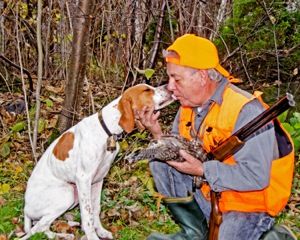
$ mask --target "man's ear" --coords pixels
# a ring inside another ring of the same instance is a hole
[[[129,133],[133,131],[134,127],[134,113],[132,108],[130,99],[129,99],[126,97],[122,97],[119,102],[118,107],[119,110],[121,114],[121,119],[120,117],[119,125],[123,128],[125,132]]]
[[[207,71],[203,70],[198,70],[197,74],[200,76],[200,82],[201,86],[204,86],[206,83],[208,76]]]

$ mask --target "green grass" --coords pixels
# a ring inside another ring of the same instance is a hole
[[[113,232],[115,239],[131,240],[138,239],[144,239],[152,232],[159,232],[172,233],[178,230],[177,225],[173,222],[168,214],[166,207],[162,204],[158,205],[156,199],[153,195],[153,183],[147,166],[147,162],[141,162],[135,166],[129,169],[119,164],[114,165],[106,179],[101,196],[102,200],[101,209],[101,221],[104,227]],[[14,232],[19,226],[22,227],[23,223],[24,191],[16,191],[12,187],[7,194],[0,195],[4,201],[0,206],[0,234],[10,235],[10,239],[17,239]],[[80,215],[79,206],[68,212],[74,217],[74,221],[80,222]],[[48,239],[44,234],[39,233],[32,236],[30,239],[33,240]],[[79,227],[73,232],[78,238],[84,234]],[[13,186],[12,182],[6,181],[9,185]],[[63,215],[60,220],[64,219]]]
[[[17,218],[22,215],[23,211],[23,205],[24,207],[23,199],[21,199],[19,195],[19,197],[14,196],[11,194],[7,194],[2,197],[5,199],[6,203],[2,206],[0,208],[0,233],[10,233],[15,229],[15,225],[13,222],[13,218]]]
[[[119,238],[117,239],[124,240],[135,240],[146,239],[147,236],[153,232],[154,232],[175,233],[178,229],[177,225],[173,222],[174,221],[168,220],[163,222],[158,220],[151,222],[145,219],[140,221],[139,220],[139,225],[135,226],[126,226],[121,230],[118,232]]]
[[[38,233],[34,234],[31,238],[30,236],[30,240],[48,240],[48,237],[43,233]],[[18,239],[17,237],[16,239]]]

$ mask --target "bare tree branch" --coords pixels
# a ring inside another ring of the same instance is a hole
[[[162,30],[164,16],[166,4],[166,0],[164,0],[162,4],[161,10],[158,23],[156,29],[155,37],[154,40],[154,44],[150,60],[149,68],[153,68],[154,64],[155,64],[155,60],[157,53],[159,45],[160,39],[161,34]],[[150,84],[148,83],[146,79],[146,83]]]
[[[217,32],[218,32],[221,24],[224,20],[226,11],[227,4],[227,0],[222,0],[219,8],[215,23],[214,32],[211,33],[210,38],[210,39],[214,39],[216,36],[215,36],[215,32]]]
[[[42,0],[38,0],[38,5],[37,26],[37,36],[38,56],[38,78],[36,86],[36,108],[34,124],[33,137],[33,152],[35,155],[35,159],[37,160],[36,148],[37,146],[38,130],[40,114],[40,105],[41,107],[40,94],[42,81],[43,69],[43,53],[42,40],[41,31],[42,11]]]
[[[32,139],[31,134],[32,133],[31,128],[30,118],[29,113],[27,97],[26,89],[26,85],[24,79],[23,69],[23,65],[21,51],[19,37],[19,28],[18,30],[19,22],[19,14],[17,11],[16,16],[16,26],[15,24],[16,30],[17,48],[19,63],[21,74],[22,88],[24,96],[25,105],[27,121],[28,131],[28,135],[30,143],[32,150],[32,154],[35,161],[36,162],[37,162],[36,155],[35,151],[34,151]]]

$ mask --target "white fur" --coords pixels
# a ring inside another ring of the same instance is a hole
[[[112,152],[106,150],[106,146],[107,134],[103,129],[98,119],[98,113],[84,119],[67,131],[74,133],[74,144],[72,149],[68,153],[70,156],[63,161],[56,158],[53,153],[53,150],[60,138],[56,139],[48,148],[35,167],[28,182],[25,197],[25,207],[24,211],[25,219],[25,230],[26,234],[21,240],[27,239],[37,232],[45,232],[51,238],[57,236],[66,239],[74,239],[73,234],[59,234],[50,231],[50,226],[52,222],[66,211],[74,207],[79,203],[81,215],[81,226],[88,240],[98,240],[99,238],[113,238],[112,233],[103,228],[99,219],[100,211],[100,196],[103,183],[103,179],[107,174],[114,159],[119,150],[118,143],[116,151]],[[120,97],[119,97],[103,108],[102,113],[103,119],[112,134],[120,134],[123,130],[118,124],[121,116],[117,107]],[[153,100],[157,109],[170,96],[160,88],[156,88]],[[36,222],[34,226],[31,225]]]

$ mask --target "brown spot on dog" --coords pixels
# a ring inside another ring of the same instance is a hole
[[[61,137],[58,142],[55,146],[53,150],[53,153],[55,157],[59,160],[64,161],[67,157],[68,159],[69,155],[68,152],[73,148],[74,140],[75,138],[73,133],[71,132],[65,132]]]

